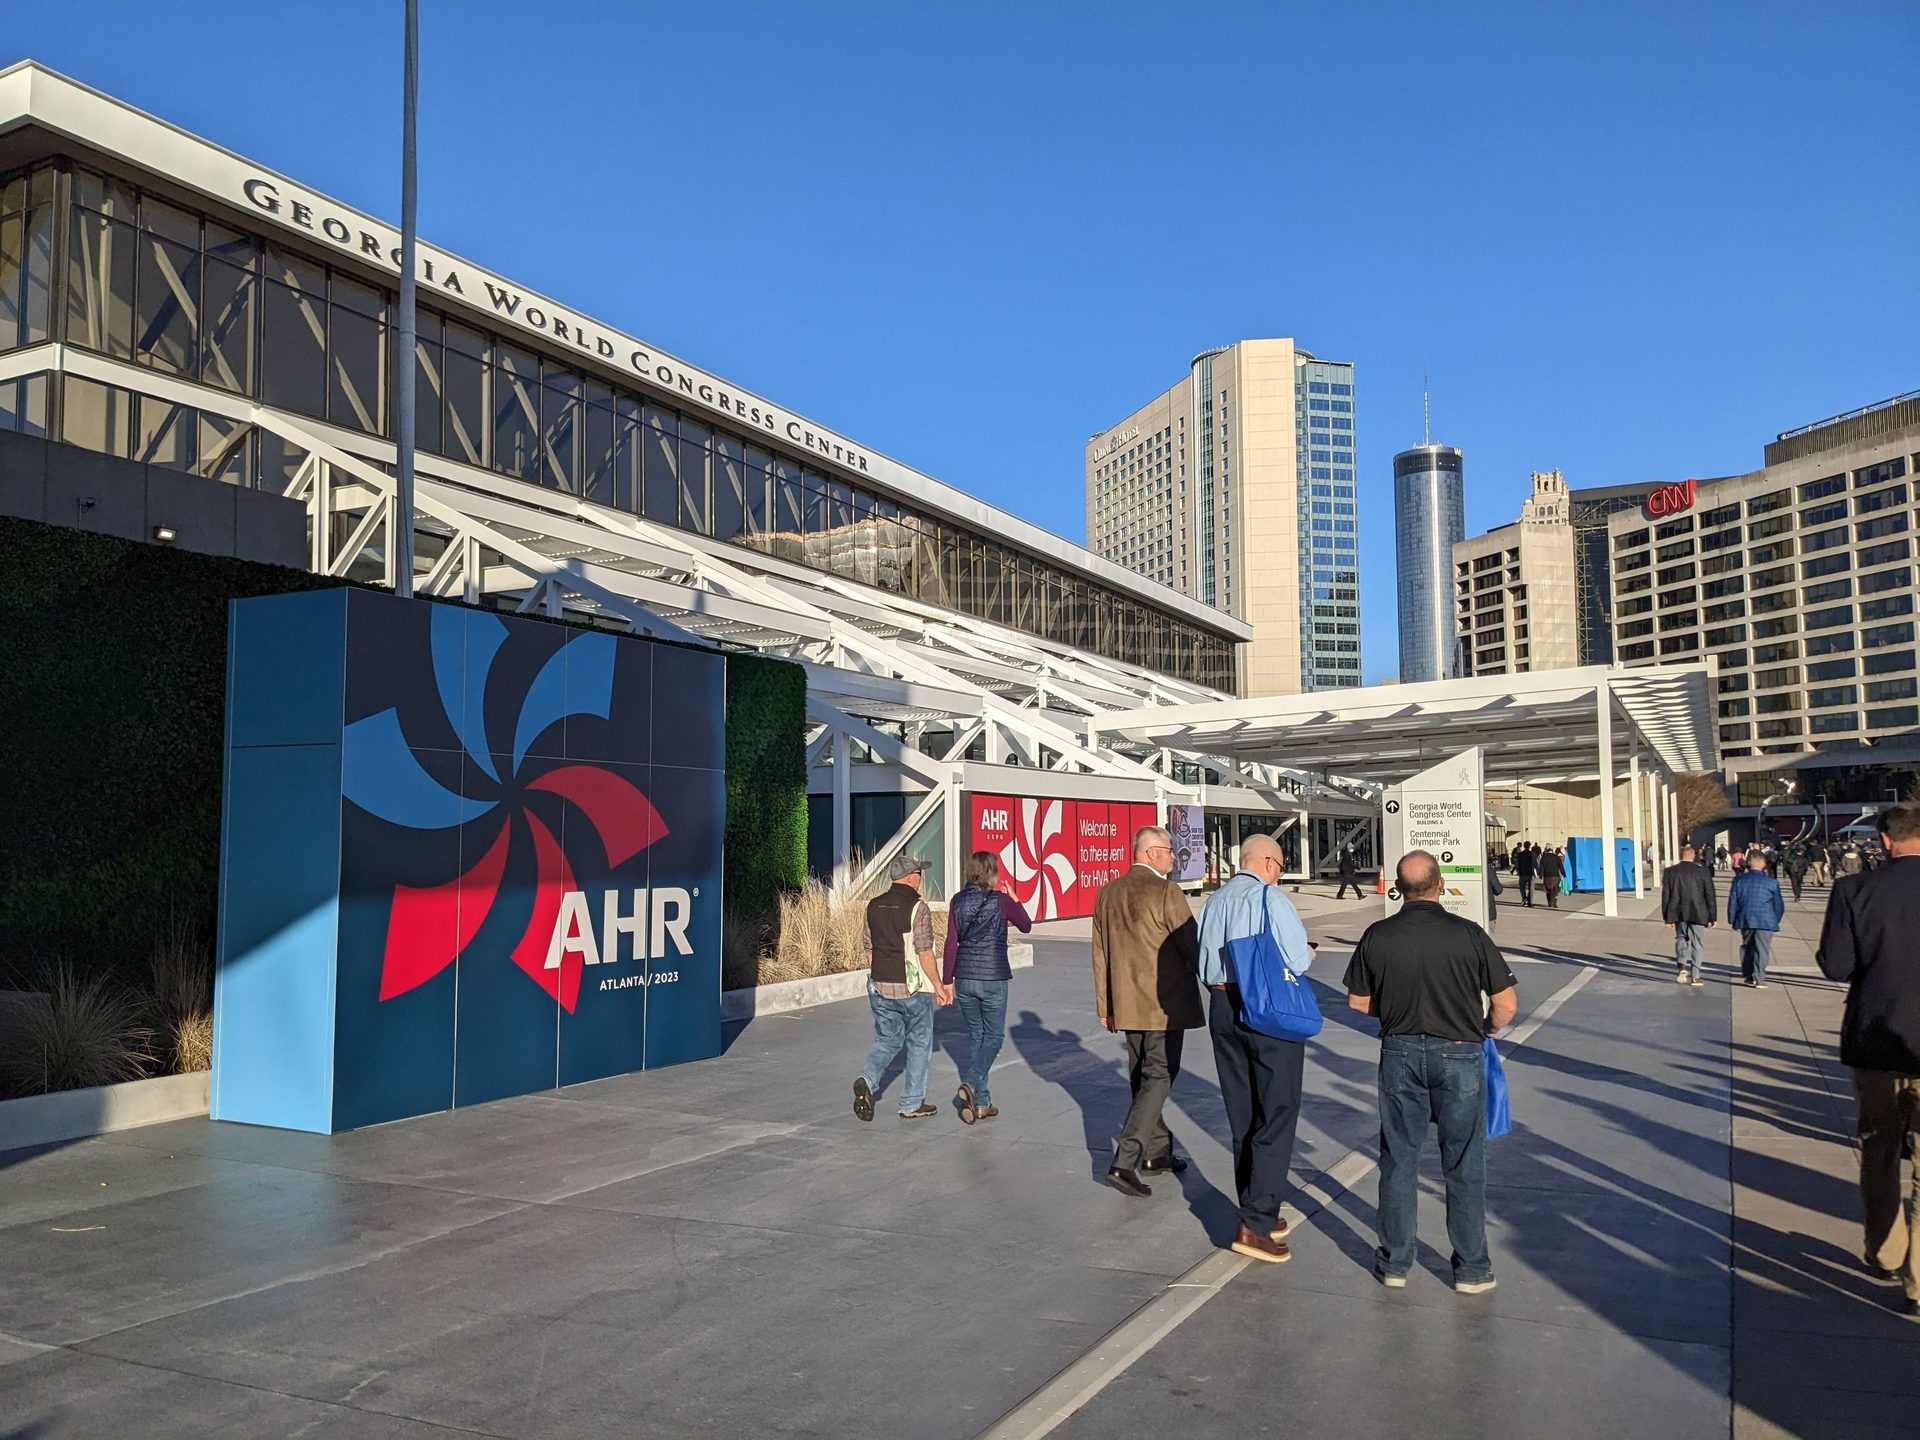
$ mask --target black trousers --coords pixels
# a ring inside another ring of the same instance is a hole
[[[1258,1233],[1271,1233],[1284,1200],[1301,1104],[1305,1045],[1270,1037],[1241,1024],[1235,999],[1230,992],[1209,991],[1209,1027],[1218,1077],[1232,1135],[1236,1186],[1241,1222]]]
[[[1535,880],[1535,874],[1531,871],[1523,871],[1518,873],[1517,879],[1523,906],[1530,908],[1533,904],[1533,892]]]
[[[1351,886],[1357,898],[1365,898],[1356,876],[1341,875],[1339,879],[1339,889],[1336,895],[1336,899],[1343,899],[1347,889]]]
[[[1125,1031],[1132,1102],[1116,1144],[1113,1167],[1135,1171],[1148,1161],[1159,1162],[1172,1154],[1172,1137],[1162,1115],[1172,1084],[1179,1074],[1185,1031],[1130,1031]]]

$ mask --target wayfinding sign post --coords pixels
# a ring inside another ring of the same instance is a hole
[[[1400,857],[1414,850],[1428,850],[1440,863],[1445,889],[1441,900],[1446,909],[1485,925],[1487,917],[1483,752],[1477,745],[1387,789],[1383,798],[1383,828],[1386,849],[1382,861],[1386,876],[1385,907],[1388,914],[1396,913],[1404,899],[1394,881],[1394,867]]]

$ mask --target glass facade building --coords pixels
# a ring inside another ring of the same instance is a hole
[[[321,422],[348,437],[390,438],[393,416],[396,281],[391,266],[364,265],[236,216],[180,203],[173,187],[56,157],[0,177],[0,353],[60,343],[125,364],[125,385],[45,371],[0,382],[0,426],[241,485],[285,490],[301,455],[268,429],[248,423],[237,399]],[[781,434],[717,418],[637,375],[487,323],[472,307],[424,303],[435,287],[423,283],[414,363],[420,452],[452,465],[560,493],[1227,692],[1235,687],[1234,638],[1187,615],[883,484],[845,475]],[[144,389],[146,375],[165,377],[164,398]]]
[[[1410,683],[1454,678],[1461,674],[1451,581],[1453,546],[1465,537],[1463,454],[1452,447],[1425,444],[1394,455],[1394,486],[1400,681]]]
[[[1301,350],[1296,361],[1296,469],[1299,479],[1300,634],[1303,688],[1308,691],[1361,684],[1358,589],[1354,368],[1351,363],[1320,360]]]

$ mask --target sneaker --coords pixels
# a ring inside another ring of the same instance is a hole
[[[1454,1281],[1453,1288],[1457,1294],[1472,1295],[1484,1293],[1495,1289],[1497,1285],[1496,1279],[1490,1276],[1482,1280],[1472,1281]]]
[[[1395,1275],[1376,1268],[1374,1275],[1377,1281],[1386,1288],[1393,1289],[1404,1289],[1407,1285],[1407,1277],[1403,1275]]]
[[[1674,978],[1676,984],[1684,984],[1688,983],[1688,977],[1687,973],[1684,969],[1677,972]]]
[[[871,1122],[875,1114],[874,1097],[869,1083],[863,1076],[856,1079],[854,1086],[854,1113],[862,1122]]]
[[[937,1107],[929,1103],[924,1102],[913,1110],[904,1110],[899,1112],[899,1118],[911,1120],[932,1117],[938,1113]]]
[[[1704,980],[1697,978],[1693,978],[1689,983],[1692,988],[1704,988]]]
[[[1751,981],[1751,988],[1758,990],[1768,988],[1766,982],[1760,980]]]
[[[1242,1223],[1230,1245],[1231,1250],[1246,1257],[1269,1263],[1284,1263],[1290,1260],[1290,1249],[1287,1243],[1251,1229]]]

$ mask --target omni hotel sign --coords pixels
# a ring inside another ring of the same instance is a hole
[[[1690,478],[1685,481],[1663,485],[1653,490],[1646,498],[1643,506],[1645,515],[1651,519],[1661,519],[1687,511],[1694,506],[1696,498],[1696,481]]]
[[[853,470],[870,473],[869,456],[848,442],[757,397],[741,393],[696,368],[609,329],[416,240],[420,269],[417,282],[452,295],[508,326],[578,350],[602,363],[623,368],[730,419],[734,424],[771,434]],[[280,178],[252,174],[239,185],[246,204],[289,228],[301,230],[341,250],[399,271],[401,238],[394,230],[342,211],[331,203]]]

